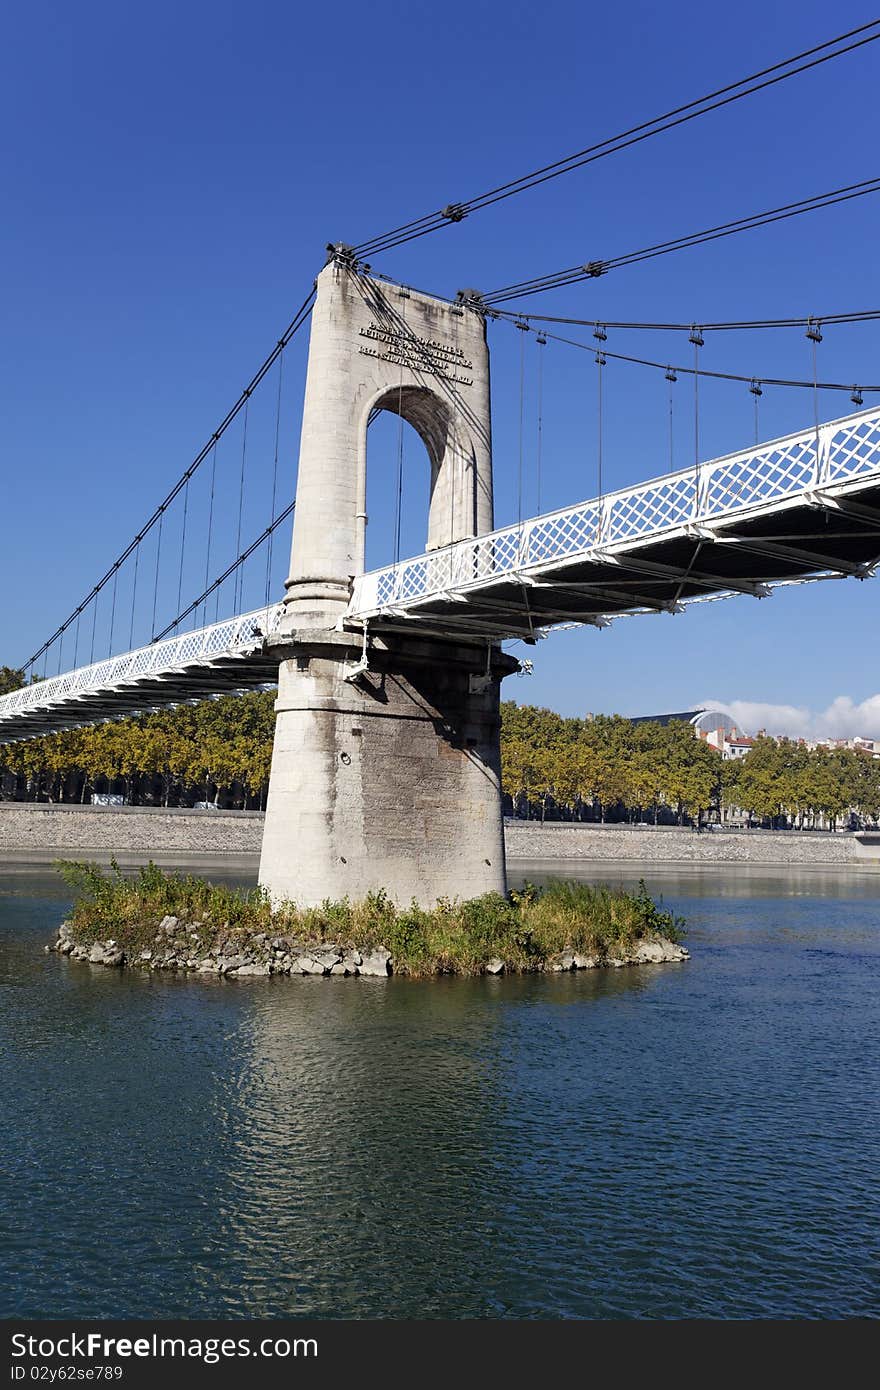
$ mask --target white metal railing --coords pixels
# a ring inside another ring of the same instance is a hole
[[[817,430],[803,431],[588,501],[439,549],[356,578],[347,616],[367,617],[456,589],[466,589],[497,578],[546,564],[680,531],[689,525],[765,509],[812,491],[880,477],[880,409],[869,409],[820,426]],[[279,604],[244,614],[58,675],[0,697],[0,723],[28,711],[53,707],[90,692],[117,689],[144,679],[212,662],[217,657],[253,651],[277,625],[284,608]]]
[[[550,562],[683,529],[691,524],[732,517],[750,510],[763,509],[818,488],[880,474],[880,411],[876,407],[822,425],[813,429],[802,431],[592,500],[448,546],[357,577],[347,616],[365,617],[454,589],[462,589]]]
[[[164,640],[24,687],[0,698],[0,722],[29,710],[54,706],[92,691],[108,690],[182,668],[208,664],[218,656],[252,652],[276,626],[283,610],[283,605],[273,605]]]

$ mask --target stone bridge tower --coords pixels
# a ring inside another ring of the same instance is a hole
[[[484,319],[477,310],[369,279],[343,254],[336,254],[318,278],[311,330],[290,572],[282,624],[270,640],[280,659],[277,719],[259,879],[276,900],[291,898],[304,906],[384,888],[399,902],[431,905],[439,896],[466,897],[506,888],[499,766],[499,682],[517,663],[486,642],[412,631],[369,629],[345,623],[352,582],[365,564],[367,427],[375,410],[396,412],[413,426],[425,444],[431,470],[427,549],[437,548],[493,529],[489,359]]]

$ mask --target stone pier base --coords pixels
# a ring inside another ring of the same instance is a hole
[[[357,674],[362,652],[359,635],[310,632],[286,638],[280,669],[276,729],[259,879],[276,901],[287,898],[308,906],[384,888],[396,902],[431,905],[440,897],[467,897],[507,889],[500,787],[499,724],[500,680],[517,666],[514,660],[494,649],[487,678],[487,649],[413,637],[397,647],[392,638],[370,640],[369,669]]]

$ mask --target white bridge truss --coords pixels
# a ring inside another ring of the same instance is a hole
[[[565,509],[448,546],[356,578],[342,626],[372,633],[415,632],[465,640],[535,639],[556,625],[587,624],[601,627],[617,616],[680,611],[688,604],[741,593],[764,598],[775,586],[835,577],[869,578],[880,562],[880,410],[870,409]],[[275,630],[283,609],[280,604],[213,624],[28,686],[0,698],[0,743],[276,683],[279,657],[268,652],[265,639]]]
[[[880,559],[880,410],[870,409],[684,470],[430,552],[356,578],[347,617],[350,624],[368,622],[371,630],[401,625],[499,638],[529,638],[549,627],[573,622],[605,626],[610,618],[635,613],[680,610],[683,604],[742,592],[763,598],[774,585],[842,575],[866,578]]]
[[[263,654],[264,639],[277,625],[283,606],[275,605],[175,636],[24,687],[0,698],[0,744],[84,724],[88,724],[277,683],[278,662]]]

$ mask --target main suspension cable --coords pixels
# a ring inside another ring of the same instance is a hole
[[[186,609],[181,612],[152,639],[153,643],[160,641],[171,632],[202,604],[206,602],[212,592],[218,592],[223,583],[250,557],[293,512],[296,504],[294,499],[247,548],[242,552],[237,557]]]
[[[744,217],[608,259],[592,261],[502,287],[481,296],[483,304],[492,306],[520,297],[558,288],[603,275],[608,271],[751,230],[880,191],[880,175],[867,180]]]
[[[279,354],[308,319],[311,313],[316,293],[314,284],[282,336],[212,435],[138,533],[113,563],[87,596],[59,626],[25,664],[25,669],[30,669],[76,618],[97,596],[133,552],[136,547],[157,523],[160,527],[163,514],[211,452],[213,447],[234,421],[255,389],[273,365]]]
[[[873,20],[655,117],[462,202],[455,202],[359,243],[354,249],[359,257],[378,255],[391,248],[463,221],[468,215],[688,122],[871,43],[879,37],[880,20]]]

